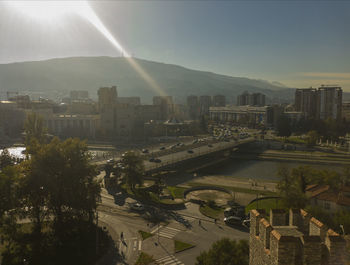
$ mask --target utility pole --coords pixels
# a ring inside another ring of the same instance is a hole
[[[98,213],[96,210],[96,256],[98,253]]]

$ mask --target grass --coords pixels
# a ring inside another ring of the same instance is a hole
[[[256,190],[244,188],[227,186],[219,185],[212,185],[205,183],[193,182],[186,183],[186,184],[192,187],[201,186],[210,186],[221,187],[234,192],[238,192],[250,194],[256,194],[268,196],[272,196],[276,195],[276,193],[271,191],[261,190]]]
[[[170,192],[173,197],[176,198],[183,199],[184,195],[184,191],[187,189],[185,188],[173,186],[168,186],[167,188]]]
[[[246,213],[253,209],[264,209],[266,212],[268,216],[270,212],[270,209],[274,209],[282,207],[281,206],[281,201],[278,199],[265,199],[257,201],[256,201],[246,206]]]
[[[174,240],[174,245],[175,253],[183,251],[194,247],[194,245],[184,242],[176,240]]]
[[[214,219],[218,219],[222,214],[224,211],[225,210],[217,206],[211,207],[207,204],[206,204],[202,206],[201,205],[199,209],[202,214],[206,216]]]
[[[154,261],[153,256],[151,256],[143,252],[141,252],[135,264],[136,265],[145,265],[152,264]]]
[[[138,231],[142,238],[142,240],[144,240],[148,238],[153,236],[154,235],[150,233],[145,231],[140,230]]]

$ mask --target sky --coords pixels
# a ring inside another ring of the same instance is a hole
[[[129,53],[138,58],[154,61],[175,64],[194,69],[209,71],[221,74],[276,81],[290,87],[317,87],[323,84],[336,84],[342,86],[345,91],[350,91],[350,1],[264,1],[129,1],[110,1],[91,1],[89,4],[111,33]],[[40,60],[59,57],[84,56],[120,56],[120,52],[87,20],[72,12],[53,18],[40,18],[31,16],[6,2],[0,1],[0,63]]]

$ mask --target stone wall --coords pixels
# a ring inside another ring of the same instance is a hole
[[[323,223],[312,217],[308,213],[303,210],[297,210],[293,209],[288,213],[282,210],[274,210],[270,212],[270,222],[267,221],[265,212],[260,210],[252,210],[250,213],[251,222],[250,233],[250,265],[347,265],[345,252],[346,244],[344,238],[332,230],[327,228]]]

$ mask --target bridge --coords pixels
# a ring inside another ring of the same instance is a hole
[[[211,161],[219,159],[224,157],[228,157],[239,145],[250,143],[256,140],[252,137],[248,138],[235,141],[231,139],[229,142],[223,141],[204,145],[193,148],[190,146],[185,150],[177,152],[175,151],[169,154],[156,157],[162,161],[158,163],[154,162],[145,161],[145,168],[147,173],[150,174],[165,170],[172,170],[176,169],[180,166],[184,165],[185,162],[192,161],[190,162],[197,161],[203,158],[212,158]]]

